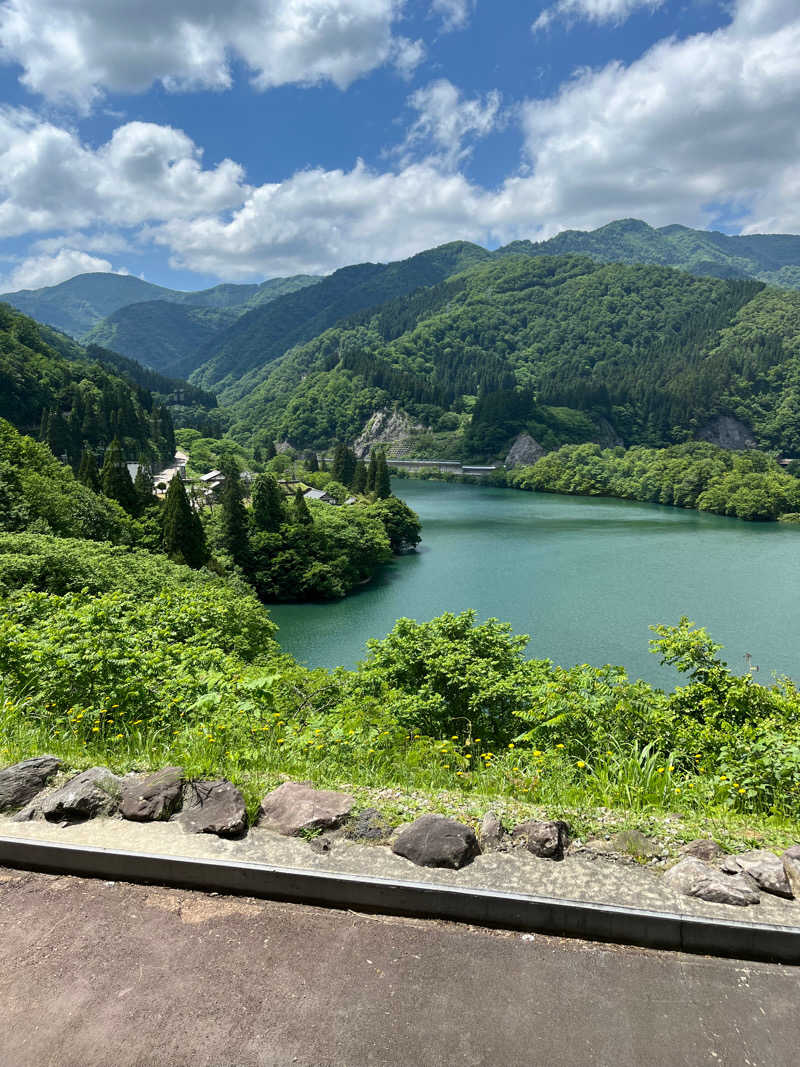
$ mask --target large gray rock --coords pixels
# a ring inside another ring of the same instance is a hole
[[[247,828],[247,817],[244,799],[239,789],[229,781],[225,780],[190,782],[184,792],[183,810],[175,819],[187,833],[209,833],[224,837],[235,837],[241,835]]]
[[[322,830],[336,828],[352,810],[355,801],[351,795],[327,790],[317,790],[310,783],[286,782],[267,795],[261,803],[261,816],[259,825],[287,836],[296,836],[307,830]]]
[[[743,450],[756,448],[757,444],[750,428],[742,422],[731,416],[725,415],[719,415],[712,419],[697,432],[696,438],[701,441],[707,441],[721,448],[731,450]]]
[[[26,760],[0,770],[0,812],[17,809],[27,804],[43,789],[49,779],[57,772],[61,765],[61,761],[53,756],[46,755]]]
[[[665,882],[682,894],[712,902],[738,906],[745,906],[759,903],[760,897],[751,880],[742,875],[729,875],[722,873],[693,857],[686,857],[665,873],[664,878]]]
[[[795,898],[800,899],[800,845],[794,845],[785,851],[781,858],[787,878]]]
[[[767,850],[754,850],[747,852],[729,856],[722,862],[722,870],[732,874],[741,873],[749,876],[764,891],[791,899],[794,895],[782,859]]]
[[[512,831],[512,838],[515,843],[523,844],[534,856],[562,861],[565,849],[569,846],[569,827],[567,823],[560,820],[551,821],[529,820],[515,827]]]
[[[93,767],[77,775],[60,788],[45,798],[41,804],[41,812],[48,821],[73,821],[114,814],[118,810],[121,796],[122,780],[106,767]]]
[[[170,766],[162,769],[144,779],[126,780],[123,785],[120,812],[125,819],[136,821],[151,821],[168,819],[180,805],[183,781],[183,768]]]
[[[696,839],[681,847],[680,852],[685,855],[690,856],[705,861],[717,860],[726,854],[720,845],[712,839]]]
[[[533,438],[527,433],[521,433],[514,441],[505,460],[505,469],[511,469],[517,466],[531,466],[539,459],[546,454],[546,450]]]
[[[399,833],[392,845],[392,851],[420,866],[459,869],[482,852],[476,836],[470,827],[436,814],[427,814],[420,817]]]

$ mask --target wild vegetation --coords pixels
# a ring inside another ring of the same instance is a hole
[[[774,520],[800,510],[800,479],[781,469],[771,456],[758,451],[732,452],[702,442],[691,442],[666,449],[622,448],[604,449],[592,444],[563,447],[542,457],[531,467],[519,468],[508,474],[508,484],[520,489],[592,496],[600,495],[697,509],[747,520]]]

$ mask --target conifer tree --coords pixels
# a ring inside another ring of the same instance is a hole
[[[355,471],[353,479],[352,488],[355,493],[364,494],[366,490],[367,476],[367,467],[363,460],[358,460],[356,464]]]
[[[197,568],[203,565],[208,556],[203,527],[200,518],[191,507],[180,475],[176,474],[171,480],[166,494],[162,516],[162,545],[165,552],[172,558],[182,558],[190,567]]]
[[[375,449],[372,449],[370,456],[370,460],[367,472],[366,485],[366,491],[369,493],[374,492],[376,487],[377,467],[377,454]]]
[[[275,458],[277,452],[274,441],[271,439],[267,442],[265,456],[265,461],[269,461]]]
[[[301,525],[309,525],[313,523],[313,518],[308,508],[303,492],[302,488],[298,486],[295,493],[293,508],[295,522]]]
[[[244,494],[238,465],[233,457],[226,457],[222,462],[220,467],[224,480],[221,497],[223,536],[223,545],[235,562],[244,569],[248,567],[250,560],[250,550],[248,534],[248,520],[244,502]]]
[[[257,477],[254,482],[252,494],[252,508],[251,513],[254,526],[258,529],[268,531],[276,531],[285,517],[283,506],[283,496],[275,478],[268,473]]]
[[[79,482],[98,493],[102,490],[96,457],[91,447],[85,446],[82,452],[80,463],[77,476]]]
[[[312,450],[308,454],[306,462],[306,466],[310,472],[315,473],[319,471],[319,464],[316,452]]]
[[[340,442],[336,445],[331,466],[331,473],[335,481],[345,484],[344,476],[346,465],[346,446]]]
[[[103,493],[110,498],[116,500],[128,513],[133,515],[137,512],[138,500],[131,478],[124,459],[119,440],[115,437],[111,444],[106,450],[101,477],[101,484]]]
[[[156,501],[153,478],[148,466],[144,460],[140,458],[138,471],[134,480],[134,486],[139,504],[139,515]]]
[[[384,499],[391,496],[391,491],[390,476],[386,459],[385,452],[381,450],[377,458],[375,484],[375,494],[378,499]]]

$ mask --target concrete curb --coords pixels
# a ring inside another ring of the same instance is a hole
[[[132,882],[142,882],[337,907],[449,920],[655,948],[788,964],[800,965],[800,928],[722,920],[590,903],[395,880],[205,859],[188,858],[0,837],[0,866]]]

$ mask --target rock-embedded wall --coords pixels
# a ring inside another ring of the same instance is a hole
[[[365,458],[369,456],[371,449],[377,445],[401,445],[415,434],[422,432],[426,429],[422,424],[414,422],[404,411],[385,408],[374,412],[367,421],[362,432],[354,442],[353,449],[358,458]]]
[[[533,464],[547,452],[533,437],[526,433],[521,433],[514,441],[505,461],[505,469],[511,469],[517,466],[529,466]]]

